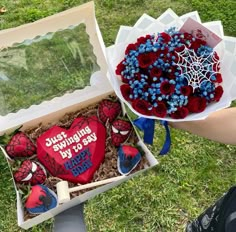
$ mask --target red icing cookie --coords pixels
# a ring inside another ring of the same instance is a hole
[[[54,126],[40,136],[37,140],[37,153],[39,161],[41,162],[52,175],[71,182],[84,184],[90,182],[95,172],[103,161],[105,153],[106,129],[96,116],[92,116],[88,118],[82,117],[75,119],[70,128],[67,130],[57,126]]]

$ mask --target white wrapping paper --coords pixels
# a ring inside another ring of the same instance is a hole
[[[197,11],[183,15],[179,17],[170,9],[166,10],[159,18],[155,19],[145,13],[140,17],[133,27],[121,26],[116,39],[115,44],[106,49],[107,61],[110,73],[110,80],[117,95],[122,101],[126,103],[131,110],[137,115],[141,117],[156,119],[164,119],[159,117],[142,115],[132,108],[131,104],[123,98],[120,89],[120,85],[123,84],[115,73],[116,67],[124,57],[126,48],[129,44],[134,42],[141,36],[165,31],[167,29],[174,27],[179,30],[187,19],[191,18],[200,23],[202,23]],[[205,119],[210,113],[230,106],[232,100],[236,99],[236,56],[235,58],[236,50],[236,38],[224,36],[222,25],[220,21],[203,23],[202,25],[219,36],[222,40],[214,49],[218,54],[220,58],[221,73],[223,78],[222,86],[225,92],[219,102],[209,104],[205,110],[201,113],[189,114],[185,119],[173,119],[169,117],[163,118],[168,121],[187,121]]]

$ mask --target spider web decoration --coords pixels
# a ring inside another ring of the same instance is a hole
[[[220,72],[215,71],[213,70],[218,70],[219,64],[219,60],[215,57],[215,53],[213,51],[209,54],[204,52],[201,56],[197,55],[193,49],[189,49],[185,46],[182,52],[176,52],[179,58],[177,63],[176,64],[180,69],[181,70],[181,74],[187,79],[188,83],[188,85],[192,86],[194,92],[195,89],[200,87],[203,82],[207,81],[212,82],[212,76],[213,76]]]
[[[57,177],[59,175],[67,175],[69,172],[66,170],[65,170],[63,166],[59,164],[55,161],[55,158],[53,158],[47,153],[44,157],[45,162],[47,163],[48,167],[49,170],[47,171],[51,172],[52,175]]]

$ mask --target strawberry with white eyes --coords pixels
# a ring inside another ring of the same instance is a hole
[[[111,129],[112,127],[111,134],[111,140],[113,145],[116,146],[120,146],[121,143],[125,142],[128,138],[132,130],[132,124],[128,121],[121,119],[116,119],[112,124]]]
[[[40,164],[30,160],[24,160],[18,170],[14,173],[14,178],[17,183],[26,184],[36,185],[37,184],[41,184],[45,182],[46,178],[47,177],[46,172],[42,165],[40,165]]]

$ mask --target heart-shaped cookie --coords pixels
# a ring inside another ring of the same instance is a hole
[[[114,102],[110,100],[104,99],[99,103],[98,110],[98,115],[100,120],[105,124],[108,119],[111,124],[114,121],[121,112],[121,106],[119,102]]]
[[[95,172],[103,161],[105,154],[106,130],[103,124],[99,120],[97,116],[93,116],[89,117],[81,117],[74,120],[69,130],[56,126],[54,126],[40,136],[37,140],[37,153],[39,161],[41,162],[52,175],[71,182],[84,184],[90,182]]]

